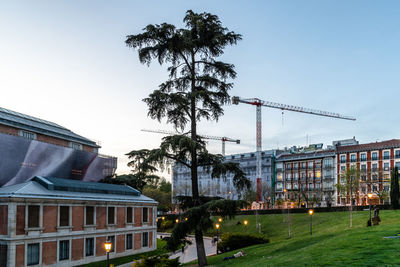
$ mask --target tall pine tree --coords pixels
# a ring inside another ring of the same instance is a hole
[[[207,265],[203,241],[203,230],[210,226],[210,215],[216,211],[222,211],[227,208],[225,215],[231,215],[236,208],[235,204],[223,200],[212,203],[202,203],[199,195],[198,184],[198,167],[202,166],[211,170],[214,178],[223,177],[229,172],[234,174],[233,182],[237,189],[250,187],[250,182],[236,164],[224,162],[222,156],[208,153],[205,143],[197,133],[198,123],[202,119],[216,121],[223,115],[223,105],[229,103],[230,99],[228,92],[234,85],[226,80],[237,77],[233,65],[217,60],[224,52],[227,45],[234,45],[241,39],[241,35],[235,33],[224,27],[217,16],[207,13],[195,13],[189,9],[184,18],[185,28],[177,28],[173,25],[165,23],[145,26],[143,33],[127,36],[126,43],[131,48],[138,49],[140,63],[149,64],[155,59],[161,64],[168,64],[169,79],[160,85],[148,98],[144,99],[149,108],[148,115],[153,119],[161,120],[166,118],[167,123],[172,123],[176,130],[184,131],[187,125],[190,137],[184,134],[165,137],[161,143],[160,148],[146,151],[145,160],[141,164],[165,164],[166,160],[172,160],[189,168],[191,172],[193,208],[187,211],[188,221],[180,223],[172,235],[171,240],[179,241],[191,231],[195,232],[198,260],[200,266]],[[140,151],[131,151],[128,156],[135,158]],[[170,244],[176,245],[177,241]]]

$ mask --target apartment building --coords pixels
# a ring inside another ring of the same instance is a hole
[[[335,181],[335,149],[322,149],[322,143],[310,151],[300,151],[292,150],[278,156],[275,163],[276,176],[275,187],[275,199],[290,202],[300,202],[304,205],[323,206],[334,205]]]
[[[341,178],[344,171],[352,166],[360,170],[359,185],[359,189],[356,193],[356,199],[354,204],[359,205],[363,205],[368,204],[367,193],[373,193],[376,199],[378,195],[389,195],[390,188],[391,170],[396,166],[400,168],[400,140],[394,139],[384,141],[371,143],[342,146],[340,145],[336,146],[337,160],[336,158],[337,178],[337,183],[341,183]],[[350,204],[348,197],[340,193],[337,197],[337,201],[339,205],[346,205]],[[388,196],[384,199],[376,200],[382,204],[389,201]]]
[[[56,123],[6,109],[0,107],[0,157],[2,161],[0,165],[0,186],[22,183],[36,175],[91,181],[97,181],[103,178],[114,174],[117,166],[117,158],[98,154],[100,145],[96,142],[80,135]]]
[[[198,167],[198,183],[200,195],[214,197],[218,196],[227,199],[237,199],[244,192],[238,192],[233,185],[233,175],[228,173],[226,177],[216,178],[211,178],[211,170],[203,167]],[[180,196],[192,196],[191,185],[191,176],[190,169],[178,163],[174,165],[173,171],[172,188],[173,197]],[[238,163],[241,168],[245,173],[247,177],[252,183],[252,190],[257,191],[256,184],[256,152],[224,156],[226,161]],[[262,187],[267,190],[270,190],[272,186],[274,171],[274,160],[279,151],[275,150],[267,150],[261,152],[262,160]]]
[[[65,179],[36,176],[24,183],[0,188],[0,267],[45,266],[74,266],[106,259],[106,252],[104,248],[104,241],[109,240],[112,244],[110,258],[145,252],[156,249],[156,211],[157,202],[143,195],[138,191],[128,186],[96,183]]]

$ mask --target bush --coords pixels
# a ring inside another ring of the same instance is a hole
[[[177,267],[180,265],[179,260],[179,258],[173,259],[168,259],[168,255],[160,255],[162,256],[150,257],[143,257],[140,261],[136,261],[133,266],[136,267],[150,267],[148,266],[157,267]]]
[[[158,220],[161,221],[159,227],[158,225],[158,230],[161,231],[165,231],[165,230],[173,228],[174,224],[175,223],[171,220]]]
[[[223,240],[218,243],[218,250],[223,252],[230,251],[257,244],[262,244],[269,243],[269,239],[266,238],[260,235],[249,234],[235,233],[227,233],[222,235],[221,240]]]

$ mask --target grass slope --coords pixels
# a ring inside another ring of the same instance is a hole
[[[366,225],[369,215],[368,211],[353,212],[353,228],[349,229],[349,212],[317,213],[313,215],[313,236],[309,233],[310,219],[309,214],[291,214],[292,228],[292,238],[288,239],[288,233],[287,214],[260,215],[259,220],[262,226],[262,233],[270,239],[271,243],[249,247],[244,249],[247,256],[223,262],[224,257],[232,255],[234,252],[227,253],[216,256],[209,257],[208,264],[216,266],[258,266],[327,266],[396,266],[400,265],[400,239],[383,239],[384,236],[390,236],[400,232],[400,211],[384,210],[380,212],[381,225],[367,228]],[[256,233],[255,224],[255,216],[238,216],[234,219],[222,222],[221,232],[241,232]],[[243,223],[244,219],[249,221],[247,228],[243,224],[235,225],[239,220]]]

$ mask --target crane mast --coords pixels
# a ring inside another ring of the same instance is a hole
[[[235,95],[232,99],[232,103],[236,105],[240,103],[248,104],[256,106],[256,162],[257,184],[257,202],[261,201],[262,163],[261,155],[262,145],[262,117],[261,108],[262,106],[272,108],[297,112],[320,116],[330,117],[332,118],[356,121],[355,117],[345,116],[337,113],[324,111],[313,109],[290,105],[267,101],[264,101],[257,98],[243,99]]]
[[[222,137],[207,135],[198,135],[201,137],[205,139],[213,140],[222,141],[222,155],[225,156],[225,143],[228,142],[233,142],[237,144],[240,144],[240,140],[238,139],[234,139],[227,137]],[[178,133],[173,131],[163,130],[157,130],[143,129],[140,131],[157,133],[169,135],[170,134],[180,134]],[[185,135],[188,133],[184,133]]]

